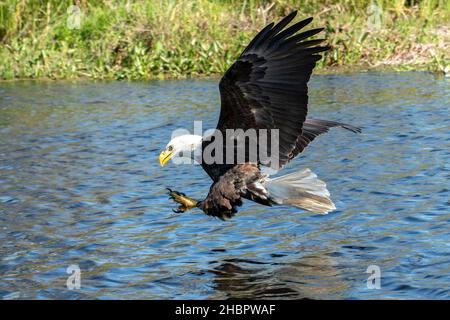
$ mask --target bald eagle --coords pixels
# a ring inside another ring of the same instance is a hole
[[[188,154],[200,164],[213,181],[208,194],[202,202],[191,198],[180,192],[169,190],[169,196],[179,204],[177,212],[182,212],[197,207],[207,214],[224,220],[233,217],[244,198],[266,206],[280,205],[290,205],[315,213],[325,214],[335,209],[325,183],[317,178],[313,172],[307,169],[279,177],[271,178],[268,170],[264,170],[276,162],[276,167],[280,169],[304,150],[306,146],[318,136],[333,127],[340,127],[355,132],[360,132],[359,128],[338,122],[307,118],[308,91],[307,84],[317,61],[322,58],[319,53],[329,50],[329,46],[320,46],[324,39],[306,40],[324,29],[313,29],[298,33],[303,28],[311,22],[311,17],[287,27],[297,14],[296,10],[284,18],[277,24],[271,23],[260,31],[226,72],[219,83],[221,102],[221,109],[216,131],[224,134],[229,129],[256,130],[267,129],[270,133],[277,132],[277,145],[268,143],[264,146],[269,153],[277,148],[276,160],[271,163],[264,162],[257,152],[252,154],[245,148],[244,156],[239,162],[233,155],[231,162],[204,162],[205,152],[216,139],[194,135],[182,135],[171,140],[159,156],[160,165],[164,166],[174,156]],[[224,154],[236,150],[236,144],[222,144]],[[260,140],[250,140],[257,143],[257,147],[262,147]],[[250,142],[246,140],[244,145],[248,147]]]

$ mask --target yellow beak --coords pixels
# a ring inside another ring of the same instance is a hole
[[[164,150],[160,153],[159,158],[159,162],[161,166],[161,167],[165,165],[172,157],[172,151],[168,151]]]

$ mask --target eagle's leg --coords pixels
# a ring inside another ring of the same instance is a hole
[[[194,199],[188,197],[183,193],[171,190],[172,189],[166,188],[169,192],[169,197],[176,202],[180,204],[177,209],[178,210],[171,209],[176,213],[181,213],[196,207],[198,203],[198,201]]]

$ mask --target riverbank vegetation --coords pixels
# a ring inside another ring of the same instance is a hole
[[[249,0],[213,0],[95,1],[76,1],[77,7],[72,7],[74,1],[58,0],[0,0],[0,79],[46,78],[141,79],[213,76],[223,73],[253,36],[267,23],[278,19],[293,10],[299,10],[299,19],[314,16],[312,27],[325,26],[324,36],[333,47],[318,65],[319,72],[330,72],[350,70],[369,70],[376,69],[449,71],[450,33],[450,0],[392,0],[360,1],[312,0],[308,1],[292,0],[267,1]]]

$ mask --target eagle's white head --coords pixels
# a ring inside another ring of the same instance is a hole
[[[174,157],[189,157],[192,159],[196,160],[196,156],[201,155],[202,136],[196,135],[182,135],[174,138],[169,142],[159,156],[159,162],[161,166],[164,166],[168,161]]]

